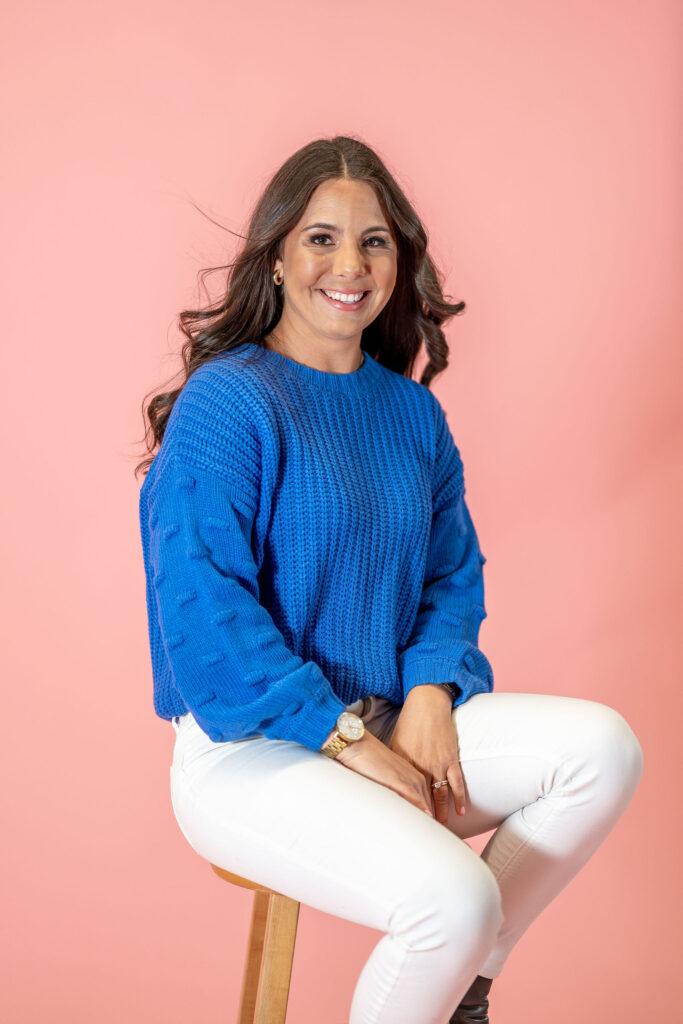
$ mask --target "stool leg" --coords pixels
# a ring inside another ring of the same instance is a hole
[[[254,894],[250,929],[238,1020],[238,1024],[253,1024],[263,953],[264,939],[268,912],[269,896],[267,892],[256,890]]]
[[[239,1014],[239,1024],[285,1024],[286,1014],[300,905],[297,901],[279,894],[255,890],[251,925]]]

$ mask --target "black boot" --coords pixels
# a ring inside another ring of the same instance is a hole
[[[488,996],[493,980],[478,975],[475,979],[450,1018],[449,1024],[489,1024],[488,1009]]]

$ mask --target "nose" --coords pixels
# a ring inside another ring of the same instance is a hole
[[[341,276],[356,277],[363,273],[365,262],[365,258],[362,250],[352,238],[346,238],[340,245],[335,255],[333,269],[333,273]]]

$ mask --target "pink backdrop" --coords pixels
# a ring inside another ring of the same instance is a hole
[[[681,2],[449,2],[396,5],[349,2],[338,10],[312,3],[127,2],[6,4],[4,21],[3,322],[5,655],[2,809],[3,1017],[11,1021],[123,1024],[235,1021],[252,896],[221,883],[186,843],[172,815],[168,789],[173,730],[153,713],[134,465],[142,456],[141,398],[177,370],[176,314],[196,299],[195,272],[229,258],[232,237],[211,226],[191,202],[236,231],[271,172],[295,149],[319,135],[355,132],[382,154],[423,217],[449,293],[467,302],[467,313],[448,325],[453,364],[435,386],[465,460],[470,504],[485,555],[488,616],[480,635],[500,690],[572,694],[608,703],[625,715],[644,747],[645,773],[630,808],[593,859],[524,935],[492,993],[493,1024],[592,1021],[625,1024],[667,1018],[677,1005],[680,816],[681,504],[683,481],[681,393],[682,19]],[[288,1017],[294,1024],[346,1024],[355,980],[381,934],[302,906]]]

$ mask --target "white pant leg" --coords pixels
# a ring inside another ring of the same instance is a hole
[[[494,874],[501,892],[504,920],[496,944],[478,973],[493,978],[499,975],[512,948],[533,921],[590,858],[611,831],[632,798],[642,774],[644,756],[638,740],[623,716],[612,707],[590,700],[562,696],[495,692],[475,695],[452,712],[458,733],[461,767],[466,788],[466,815],[458,816],[450,798],[448,828],[463,839],[497,828],[481,855]],[[380,737],[388,743],[394,728],[392,724]]]
[[[361,971],[350,1008],[340,1007],[334,1022],[354,1024],[444,1024],[490,952],[502,924],[500,893],[491,870],[467,844],[393,791],[298,743],[258,737],[220,744],[209,740],[189,714],[173,721],[177,732],[171,776],[172,807],[185,838],[199,855],[225,869],[250,878],[324,912],[385,932]],[[371,732],[385,721],[395,706],[376,701],[366,719]]]

